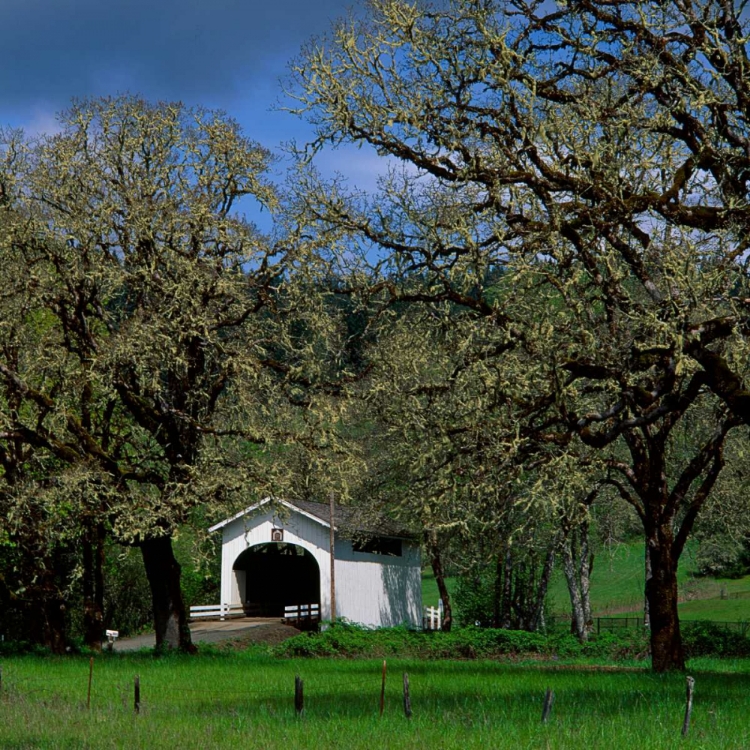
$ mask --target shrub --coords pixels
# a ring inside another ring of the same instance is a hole
[[[489,626],[492,622],[494,603],[494,576],[490,569],[481,569],[470,573],[466,573],[458,578],[453,601],[457,623],[461,626],[467,626],[477,624],[484,627]]]
[[[450,632],[411,631],[405,628],[371,630],[349,624],[338,624],[318,633],[303,633],[288,640],[273,649],[274,655],[282,657],[367,657],[374,658],[390,656],[443,659],[467,659],[530,656],[565,657],[631,658],[645,655],[648,650],[647,639],[641,631],[627,631],[622,634],[604,633],[583,644],[570,634],[549,635],[523,631],[470,627],[454,629]]]
[[[681,624],[685,653],[688,658],[700,656],[739,657],[750,655],[750,640],[745,632],[733,631],[724,626],[709,622],[699,621],[688,621]]]

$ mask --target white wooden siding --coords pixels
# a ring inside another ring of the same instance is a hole
[[[420,552],[418,545],[403,540],[401,557],[355,552],[349,539],[336,540],[336,590],[338,614],[353,622],[375,627],[381,626],[385,627],[406,624],[418,627],[421,623],[421,585]]]
[[[422,602],[421,597],[420,550],[418,545],[404,540],[402,544],[403,553],[401,557],[395,557],[355,552],[350,540],[341,538],[336,533],[336,589],[337,617],[372,627],[391,626],[405,623],[417,627],[421,625]],[[271,542],[272,528],[284,528],[284,542],[301,546],[313,555],[320,569],[321,616],[325,620],[331,620],[330,593],[329,528],[310,518],[294,511],[280,515],[264,506],[257,510],[230,522],[223,527],[221,601],[230,604],[241,604],[241,595],[245,582],[233,569],[235,561],[248,547]]]

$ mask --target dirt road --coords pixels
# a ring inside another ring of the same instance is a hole
[[[300,632],[291,627],[281,624],[279,618],[236,618],[223,621],[216,620],[191,622],[190,626],[192,637],[194,643],[218,643],[231,640],[244,640],[265,641],[268,635],[271,642],[277,642],[285,637],[290,637]],[[153,648],[155,644],[155,638],[153,633],[134,637],[118,639],[115,644],[114,651],[119,652],[133,651],[145,648]],[[253,639],[254,634],[259,637]]]

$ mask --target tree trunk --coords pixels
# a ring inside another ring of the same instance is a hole
[[[534,610],[530,619],[529,629],[533,631],[544,628],[544,610],[549,584],[554,567],[555,555],[555,549],[557,545],[557,540],[554,540],[546,554],[545,560],[537,587]]]
[[[173,554],[171,537],[164,536],[146,540],[140,545],[152,596],[154,623],[157,650],[176,649],[192,653],[195,649],[192,642],[180,585],[181,569]]]
[[[65,654],[67,640],[66,631],[65,602],[59,591],[55,575],[54,564],[50,561],[49,565],[40,576],[37,585],[33,590],[33,599],[29,607],[29,632],[32,642],[48,647],[54,654]]]
[[[574,562],[572,549],[573,545],[573,540],[569,538],[564,541],[561,551],[563,570],[568,588],[571,605],[572,627],[572,631],[581,642],[587,640],[588,634],[586,624],[586,617],[582,600],[581,592],[581,588],[577,579]]]
[[[503,605],[503,577],[504,573],[503,556],[498,553],[495,566],[495,577],[493,593],[493,609],[492,628],[498,628],[501,626],[501,621]]]
[[[103,574],[104,552],[104,527],[100,524],[96,524],[87,534],[83,542],[83,608],[84,642],[86,646],[97,651],[101,650],[104,626],[104,589]]]
[[[580,553],[579,576],[581,597],[585,623],[587,634],[591,632],[593,625],[590,594],[590,580],[593,567],[594,555],[590,552],[589,543],[589,523],[587,519],[581,525],[579,530],[580,540]]]
[[[511,603],[512,609],[511,626],[515,629],[525,629],[525,620],[526,612],[525,607],[524,592],[525,588],[524,583],[525,576],[523,575],[525,566],[523,561],[520,562],[516,559],[513,566],[513,579],[511,584],[512,598]]]
[[[651,644],[652,670],[658,673],[685,669],[685,662],[679,623],[677,573],[678,561],[703,505],[710,495],[724,465],[723,444],[727,434],[736,424],[734,416],[722,421],[713,435],[690,460],[669,486],[667,468],[667,443],[671,430],[683,412],[679,412],[670,419],[666,418],[658,430],[649,428],[623,434],[634,462],[624,473],[637,495],[636,499],[624,485],[615,482],[620,493],[635,509],[642,521],[647,552],[645,558],[646,573],[645,592]],[[703,382],[699,379],[691,382],[699,391]]]
[[[430,557],[431,565],[443,604],[444,613],[442,626],[442,630],[446,631],[450,631],[452,626],[452,611],[450,599],[446,584],[439,547],[437,541],[437,535],[433,533],[429,533],[428,540],[428,553]]]
[[[648,543],[645,546],[645,585],[647,588],[652,577],[651,562]],[[650,614],[649,601],[644,588],[644,628],[650,629]]]
[[[649,605],[652,665],[654,672],[665,672],[675,670],[684,670],[685,663],[680,630],[678,612],[677,560],[673,558],[671,529],[666,530],[660,529],[658,533],[652,535],[648,538],[652,575],[646,583],[646,596]]]
[[[503,589],[502,608],[500,626],[505,629],[509,629],[511,625],[512,611],[512,587],[513,559],[510,544],[506,546],[504,570],[503,571]]]
[[[586,641],[591,631],[593,622],[591,613],[590,592],[590,576],[593,564],[593,555],[589,555],[588,532],[588,522],[584,521],[575,529],[570,532],[568,537],[562,543],[561,550],[563,570],[568,588],[571,604],[571,632],[581,641]],[[576,537],[580,543],[576,545]]]
[[[65,613],[66,607],[63,599],[60,595],[56,595],[44,600],[43,607],[43,642],[54,654],[64,654],[66,651],[66,628]]]

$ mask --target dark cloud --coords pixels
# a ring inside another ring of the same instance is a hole
[[[89,0],[1,0],[0,5],[0,47],[3,51],[3,64],[0,70],[0,122],[40,106],[56,109],[64,108],[72,97],[109,94],[128,91],[152,98],[175,99],[229,108],[239,91],[267,85],[266,78],[275,78],[284,72],[284,64],[311,35],[328,30],[332,20],[345,14],[352,0]]]

